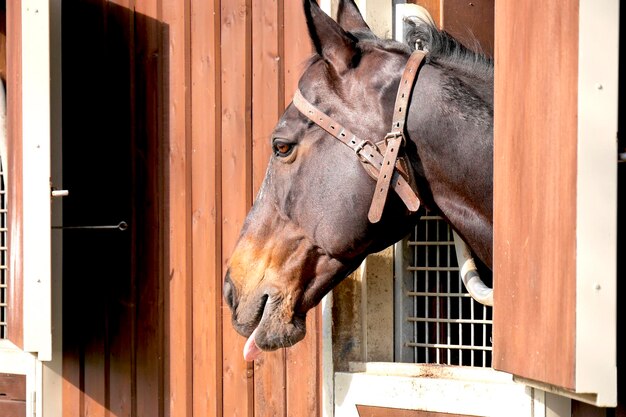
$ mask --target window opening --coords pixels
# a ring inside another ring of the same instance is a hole
[[[396,361],[403,362],[456,365],[475,367],[491,367],[492,351],[491,339],[492,329],[492,308],[484,306],[473,300],[467,292],[461,280],[457,263],[452,231],[444,220],[427,212],[419,221],[409,239],[404,241],[402,269],[401,306],[396,306],[396,316],[400,315],[399,325],[396,329]],[[490,271],[481,271],[481,276],[489,286],[492,277],[484,275]]]

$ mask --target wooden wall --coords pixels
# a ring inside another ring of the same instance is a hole
[[[221,286],[226,263],[236,241],[240,227],[262,179],[270,152],[269,135],[281,112],[290,101],[300,73],[311,50],[300,2],[281,0],[79,0],[63,3],[63,139],[64,187],[71,191],[64,205],[64,225],[101,225],[127,221],[131,226],[126,232],[73,230],[64,232],[63,342],[64,346],[63,416],[320,416],[319,314],[308,314],[309,337],[295,347],[264,355],[252,365],[242,361],[243,338],[232,330],[229,310],[222,305]]]

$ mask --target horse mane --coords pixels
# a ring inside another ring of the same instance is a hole
[[[410,17],[405,19],[409,27],[404,39],[412,51],[419,49],[428,51],[427,59],[431,62],[466,70],[478,74],[482,73],[487,76],[492,76],[493,72],[493,59],[484,54],[477,40],[474,41],[473,49],[468,48],[444,30],[440,30],[432,23],[420,17]]]
[[[426,62],[458,70],[485,79],[493,79],[493,59],[482,52],[482,49],[477,39],[474,38],[473,49],[469,48],[445,31],[437,28],[433,22],[421,17],[413,16],[405,18],[408,28],[405,32],[405,42],[401,43],[391,39],[381,39],[370,31],[354,31],[348,32],[359,44],[364,51],[371,48],[378,48],[402,54],[411,53],[418,49],[427,51]],[[303,65],[304,70],[323,58],[317,54],[313,54]]]

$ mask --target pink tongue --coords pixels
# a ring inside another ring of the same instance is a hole
[[[262,352],[262,351],[257,345],[254,339],[256,335],[258,328],[253,331],[253,332],[249,337],[246,342],[244,346],[243,353],[244,359],[247,361],[252,361],[256,359]]]

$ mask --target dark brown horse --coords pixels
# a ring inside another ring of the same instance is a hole
[[[244,351],[246,360],[253,360],[261,351],[291,346],[305,336],[305,315],[326,294],[357,267],[367,255],[385,248],[408,234],[417,220],[417,214],[410,212],[394,192],[390,190],[380,222],[370,223],[368,216],[376,181],[369,176],[353,151],[303,115],[292,103],[281,117],[272,135],[273,152],[262,187],[246,220],[230,262],[224,285],[224,296],[233,313],[233,324],[237,331],[248,338]],[[421,67],[410,99],[405,131],[406,143],[401,152],[409,161],[409,173],[415,180],[417,193],[423,205],[443,216],[487,266],[491,268],[492,240],[493,65],[489,60],[464,48],[451,38],[430,26],[422,35],[430,51]],[[337,23],[319,9],[315,1],[305,0],[304,7],[310,36],[316,52],[299,82],[299,89],[306,100],[360,138],[376,142],[384,138],[391,124],[394,102],[401,78],[412,50],[403,43],[377,38],[369,29],[352,0],[340,1]]]

